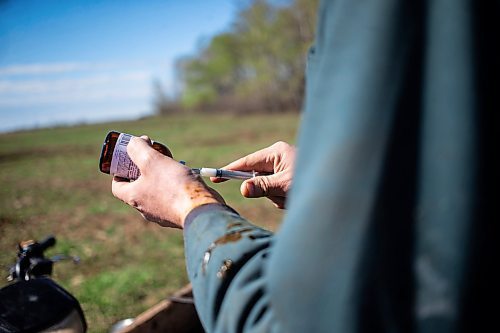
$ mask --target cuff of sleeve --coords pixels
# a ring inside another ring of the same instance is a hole
[[[188,215],[186,217],[184,223],[184,231],[188,231],[187,230],[193,221],[200,215],[207,212],[221,211],[225,211],[239,215],[235,210],[228,206],[224,204],[218,203],[212,203],[208,204],[205,204],[197,207],[190,211]]]

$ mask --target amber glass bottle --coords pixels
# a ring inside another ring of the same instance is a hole
[[[127,146],[133,135],[114,131],[110,131],[105,138],[102,149],[99,164],[99,168],[101,172],[117,176],[128,179],[134,180],[138,178],[140,174],[138,167],[132,162],[127,153]],[[154,149],[167,156],[172,157],[170,150],[164,145],[158,142],[153,141],[152,145]]]

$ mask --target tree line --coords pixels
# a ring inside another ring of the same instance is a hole
[[[316,23],[316,15],[318,0],[291,0],[287,3],[278,5],[266,0],[253,0],[239,11],[230,29],[213,37],[193,55],[179,59],[176,65],[177,80],[180,86],[180,92],[173,103],[161,97],[155,103],[160,113],[168,113],[180,108],[208,111],[241,112],[274,112],[299,110],[302,104],[304,85],[304,74],[307,52],[313,41]]]

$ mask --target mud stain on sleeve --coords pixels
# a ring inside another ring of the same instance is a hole
[[[206,275],[206,269],[211,257],[213,250],[218,246],[239,241],[241,240],[244,234],[254,230],[253,227],[242,228],[242,229],[230,232],[219,238],[212,243],[210,245],[205,252],[203,257],[202,264],[202,273]]]
[[[223,279],[225,278],[227,273],[231,268],[233,264],[232,260],[230,259],[225,259],[223,262],[216,275],[218,279]]]
[[[241,222],[231,222],[233,223],[229,223],[226,228],[228,229],[228,230],[233,228],[236,227],[241,226],[244,224]]]

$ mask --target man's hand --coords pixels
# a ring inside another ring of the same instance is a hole
[[[114,196],[135,208],[148,220],[166,227],[183,228],[185,218],[191,210],[200,205],[211,203],[224,203],[222,197],[214,190],[210,188],[198,177],[192,174],[190,169],[170,158],[161,154],[151,147],[149,138],[144,136],[140,138],[132,138],[127,147],[128,154],[132,160],[138,167],[141,173],[140,177],[132,182],[117,177],[113,178],[112,189]]]
[[[261,173],[272,173],[268,176],[258,176],[243,182],[240,189],[243,196],[250,198],[267,197],[274,203],[276,207],[283,209],[285,205],[287,193],[291,188],[296,151],[295,147],[284,142],[277,142],[271,146],[248,155],[233,162],[222,168],[224,169],[242,171],[255,171]],[[221,182],[226,180],[218,178],[210,178],[214,182]]]

